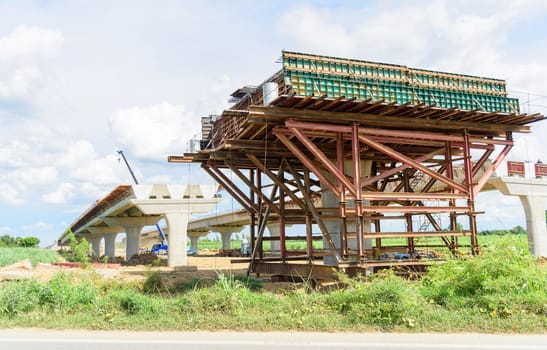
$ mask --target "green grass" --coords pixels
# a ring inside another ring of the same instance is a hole
[[[34,267],[38,263],[48,263],[55,262],[60,260],[58,253],[52,250],[48,249],[36,248],[8,247],[0,247],[0,267],[10,265],[25,259],[29,259]]]
[[[157,272],[151,272],[143,284],[108,281],[88,272],[84,274],[61,273],[47,283],[34,281],[4,282],[0,285],[0,327],[24,327],[153,330],[220,330],[224,329],[266,331],[276,330],[335,331],[472,332],[545,333],[547,328],[547,272],[529,253],[525,243],[518,237],[508,236],[484,249],[481,256],[449,260],[445,263],[434,267],[426,277],[419,280],[405,280],[388,271],[371,277],[351,279],[341,275],[344,288],[329,292],[316,292],[307,287],[275,294],[262,290],[259,282],[240,277],[220,276],[216,279],[194,280],[187,284],[168,289]]]
[[[479,246],[486,246],[495,244],[499,241],[503,241],[506,235],[478,235]],[[414,240],[416,245],[428,246],[444,245],[443,241],[438,237],[428,237],[424,238],[418,238]],[[221,241],[213,241],[204,239],[199,241],[199,249],[220,250],[222,245]],[[407,238],[385,238],[381,240],[384,247],[395,246],[407,246]],[[286,246],[288,250],[306,250],[306,241],[290,241],[286,241]],[[470,237],[459,237],[458,241],[460,245],[470,245]],[[510,235],[516,238],[519,242],[526,243],[528,237],[524,234],[520,234],[518,235]],[[236,249],[241,247],[241,241],[237,240],[231,240],[231,248]],[[313,245],[314,249],[323,249],[324,247],[322,241],[313,241]],[[270,250],[270,242],[266,241],[262,244],[265,250]],[[461,252],[465,253],[470,251],[469,248],[461,247]],[[376,242],[373,238],[372,243],[373,247],[376,247]],[[432,248],[429,250],[437,250],[440,248]],[[440,250],[448,251],[446,247]]]

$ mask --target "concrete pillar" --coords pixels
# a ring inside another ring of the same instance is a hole
[[[143,226],[126,226],[124,227],[126,234],[126,262],[133,256],[139,252],[140,240],[140,236]]]
[[[90,244],[91,242],[91,254],[94,256],[99,257],[100,255],[100,249],[101,241],[103,237],[100,235],[93,234],[89,236]]]
[[[161,218],[160,216],[142,216],[138,217],[108,217],[103,219],[106,224],[112,227],[123,227],[126,234],[126,261],[130,259],[133,255],[138,254],[140,245],[140,235],[144,226],[148,226],[156,224]]]
[[[116,233],[109,233],[104,235],[105,245],[105,256],[109,257],[110,258],[114,258],[115,256],[115,244],[116,238],[118,234]]]
[[[547,235],[545,211],[545,202],[547,197],[543,196],[535,196],[532,195],[528,196],[519,196],[525,212],[526,218],[526,227],[531,253],[537,256],[547,257]]]
[[[280,236],[280,223],[278,222],[271,222],[267,224],[268,232],[269,230],[270,237],[275,237],[279,238]],[[271,252],[277,252],[277,254],[280,250],[280,241],[278,240],[272,240],[270,242]]]
[[[519,197],[523,206],[526,217],[526,227],[531,253],[537,256],[547,257],[547,228],[545,214],[545,202],[547,199],[547,181],[544,179],[535,179],[512,177],[493,177],[487,182],[505,195],[511,195]]]
[[[341,230],[340,225],[340,219],[326,219],[324,222],[327,229],[332,238],[334,243],[337,248],[341,249],[341,239],[340,234]],[[327,208],[339,208],[339,198],[334,195],[326,186],[321,185],[322,191],[322,207]],[[371,171],[372,162],[367,160],[368,161],[361,161],[361,176],[369,178]],[[344,160],[344,168],[345,174],[352,176],[354,171],[352,160]],[[355,220],[347,219],[347,232],[356,232],[356,225]],[[354,251],[358,250],[356,237],[352,239],[348,239],[347,244],[348,248]],[[335,258],[331,256],[326,256],[323,260],[324,264],[329,265],[336,265],[337,263]],[[365,219],[363,227],[364,232],[371,232],[371,222]],[[371,239],[365,239],[364,244],[365,248],[372,248],[372,243]],[[348,201],[347,206],[349,208],[354,207],[354,201]],[[332,182],[334,177],[328,173],[324,173]],[[325,247],[328,247],[328,243],[324,238],[323,243]],[[363,206],[368,205],[370,201],[363,201]]]
[[[231,240],[232,232],[230,231],[219,231],[220,235],[221,235],[222,247],[223,250],[227,250],[231,249]]]
[[[200,237],[198,236],[189,236],[190,240],[190,242],[191,248],[195,249],[197,252],[198,248],[198,242]]]
[[[164,215],[169,229],[168,242],[169,249],[168,254],[168,267],[183,266],[187,266],[187,254],[186,250],[187,236],[187,229],[189,216],[190,214],[185,211],[178,211],[176,212],[169,212]]]
[[[89,227],[88,230],[92,233],[98,235],[103,236],[105,241],[105,248],[104,255],[105,255],[111,258],[115,257],[115,241],[117,234],[124,231],[124,228],[121,226],[100,226],[98,227]]]

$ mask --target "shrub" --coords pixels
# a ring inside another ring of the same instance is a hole
[[[38,247],[40,240],[36,237],[25,237],[17,240],[17,245],[21,247],[31,248],[32,247]]]
[[[540,268],[535,260],[528,251],[527,247],[520,244],[512,236],[508,236],[484,249],[480,256],[448,260],[445,264],[430,267],[428,276],[424,278],[421,293],[424,297],[438,304],[452,308],[465,307],[477,307],[495,317],[507,316],[514,312],[532,312],[538,314],[547,314],[547,273]]]
[[[409,321],[408,315],[416,305],[417,301],[417,293],[413,284],[406,281],[399,277],[395,276],[391,270],[387,270],[374,276],[368,283],[358,279],[343,278],[344,282],[348,285],[346,289],[335,291],[329,294],[326,299],[329,306],[345,315],[352,322],[362,323],[370,325],[375,325],[384,328],[389,328]]]

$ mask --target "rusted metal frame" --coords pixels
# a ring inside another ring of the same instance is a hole
[[[411,188],[410,183],[410,176],[411,176],[408,171],[404,171],[402,174],[403,178],[403,187],[406,192],[410,192]],[[412,213],[407,212],[405,215],[406,221],[405,219],[406,224],[407,232],[414,232],[412,218]],[[414,246],[414,241],[413,237],[407,237],[408,252],[412,254],[413,254],[415,249]]]
[[[259,190],[261,195],[257,195],[257,207],[261,210],[259,211],[258,224],[258,230],[260,233],[260,228],[262,225],[263,220],[264,222],[264,215],[261,214],[265,211],[263,209],[264,203],[263,199],[264,195],[263,194],[262,173],[259,168],[258,170],[257,168],[256,181],[256,186]],[[263,250],[262,243],[261,245],[257,245],[260,258],[263,258]],[[248,188],[250,192],[255,193],[252,189]]]
[[[362,197],[361,184],[361,168],[359,130],[359,123],[353,123],[352,130],[352,151],[353,173],[355,196],[354,202],[356,214],[355,223],[356,221],[356,228],[358,251],[359,257],[364,259],[364,243],[363,236],[364,228],[362,202],[361,195]]]
[[[363,108],[363,106],[368,106],[371,101],[373,101],[373,99],[372,98],[368,98],[368,99],[358,102],[351,108],[346,110],[345,112],[348,113],[354,113],[359,109]]]
[[[452,181],[454,178],[453,160],[452,147],[451,142],[448,141],[447,144],[445,157],[446,165],[446,169],[447,175]],[[451,236],[451,240],[443,239],[446,244],[453,254],[455,254],[457,247],[458,242],[457,241],[457,236]],[[450,229],[455,232],[457,225],[457,218],[454,212],[449,213],[450,221]],[[456,206],[456,200],[452,198],[449,202],[449,206]],[[454,189],[450,188],[450,192],[453,193],[455,192]]]
[[[475,177],[478,172],[488,159],[490,156],[494,151],[494,149],[487,149],[478,161],[473,165],[472,172],[473,178]]]
[[[414,139],[401,137],[397,137],[379,136],[369,135],[370,138],[378,142],[385,143],[399,144],[406,145],[416,145],[430,147],[443,147],[444,143],[441,141],[436,141],[420,139]]]
[[[419,132],[413,131],[397,130],[393,130],[370,128],[359,128],[359,134],[371,135],[378,136],[383,136],[401,138],[408,138],[425,140],[442,141],[446,141],[463,142],[463,138],[460,136],[449,135],[445,135],[434,133]]]
[[[250,237],[251,251],[253,250],[255,246],[256,224],[257,224],[256,217],[256,213],[252,211],[249,212],[250,218]],[[249,188],[249,196],[252,204],[253,203],[257,208],[256,198],[255,193],[251,190]],[[255,169],[250,169],[249,172],[251,181],[255,182],[257,173],[256,174]]]
[[[398,111],[402,111],[406,110],[411,103],[412,102],[407,102],[403,104],[391,109],[392,110],[382,111],[383,112],[377,114],[381,115],[398,115],[396,114],[400,112]]]
[[[278,176],[276,179],[284,186],[282,187],[278,185],[280,194],[279,197],[279,206],[280,210],[279,225],[279,237],[280,255],[283,262],[285,262],[286,255],[286,240],[285,242],[286,235],[285,224],[286,226],[285,215],[285,198],[286,194],[282,189],[284,188],[288,190],[284,184],[283,184],[284,178],[283,160],[278,171]],[[293,193],[289,189],[288,193]]]
[[[468,143],[471,145],[476,144],[499,145],[512,145],[513,143],[512,141],[506,140],[493,139],[483,138],[471,137],[471,135],[468,139]],[[469,147],[473,148],[473,145]]]
[[[304,199],[309,210],[313,216],[315,220],[317,225],[318,225],[323,236],[327,241],[332,256],[339,262],[342,260],[340,255],[337,250],[333,240],[324,223],[320,215],[309,196],[305,196]],[[302,193],[306,193],[306,188],[302,184],[300,178],[290,163],[291,162],[287,162],[287,166],[290,173],[293,177],[297,186]]]
[[[469,135],[468,131],[464,128],[464,146],[463,150],[464,156],[464,172],[465,184],[469,189],[469,196],[467,201],[469,209],[468,220],[469,218],[469,226],[471,233],[471,238],[472,254],[474,255],[478,254],[478,242],[476,228],[477,228],[476,221],[476,216],[474,206],[475,195],[473,189],[473,184],[472,163],[470,146]]]
[[[306,250],[307,257],[310,264],[313,260],[313,246],[312,215],[310,209],[306,208]],[[303,196],[307,198],[311,198],[310,189],[311,191],[310,174],[309,169],[304,169],[303,173],[304,179],[304,188],[306,192],[303,193]],[[295,178],[296,183],[300,181]]]
[[[339,171],[339,170],[328,158],[301,130],[297,128],[290,127],[288,128],[298,139],[321,163],[334,177],[337,180],[342,183],[347,190],[351,192],[354,197],[357,192],[350,180],[346,177],[344,173]]]
[[[459,234],[461,236],[469,236],[465,231],[459,232],[461,231],[444,231],[439,231],[415,232],[410,231],[406,232],[392,232],[366,233],[365,236],[367,238],[379,238],[402,237],[411,238],[418,237],[443,237],[447,235]],[[415,248],[415,245],[406,247],[410,250]]]
[[[332,112],[342,112],[346,109],[353,104],[353,102],[357,99],[356,97],[352,97],[346,101],[341,105],[332,110]]]
[[[363,211],[376,212],[384,212],[389,213],[393,212],[398,213],[408,213],[406,212],[415,213],[421,213],[436,212],[440,213],[445,212],[460,212],[467,213],[471,211],[469,207],[431,206],[371,206],[363,206]]]
[[[393,137],[398,139],[403,138],[407,138],[438,141],[444,141],[463,142],[463,137],[454,135],[445,135],[434,133],[421,132],[401,130],[393,130],[359,127],[358,130],[359,134],[365,134],[369,135]],[[325,132],[339,132],[347,134],[351,134],[353,132],[353,128],[349,126],[321,123],[302,122],[293,120],[287,120],[284,125],[288,128],[294,128]],[[480,143],[483,139],[477,139]]]
[[[224,189],[244,208],[249,212],[257,213],[258,209],[254,205],[250,198],[243,193],[234,183],[223,174],[221,170],[208,164],[203,163],[202,168],[216,181],[223,186]]]
[[[237,176],[252,190],[258,195],[262,195],[262,194],[258,188],[242,174],[240,170],[236,167],[226,162],[226,166],[230,168],[233,172]],[[278,206],[271,200],[263,197],[263,201],[265,201],[268,205],[276,214],[280,214],[280,210]],[[271,197],[274,198],[276,197]]]
[[[449,193],[424,193],[428,191],[417,192],[413,192],[412,193],[412,188],[408,187],[411,191],[407,192],[363,192],[361,199],[364,200],[381,200],[385,201],[390,199],[402,201],[407,201],[430,200],[435,201],[439,200],[466,199],[467,195],[463,194]],[[433,179],[428,180],[433,183],[437,181]]]
[[[507,131],[522,132],[530,132],[531,127],[522,125],[515,125],[484,123],[460,122],[456,120],[427,120],[397,116],[384,116],[380,118],[376,115],[370,114],[361,114],[346,112],[341,112],[336,114],[336,120],[355,121],[368,125],[380,127],[410,128],[415,127],[430,127],[447,130],[458,131],[468,127],[469,130],[484,131],[501,135]],[[266,122],[269,120],[276,120],[280,122],[288,118],[296,118],[314,121],[320,120],[329,123],[333,116],[332,112],[305,110],[291,110],[284,108],[254,106],[250,106],[248,118],[252,121],[257,122]]]
[[[340,193],[338,189],[327,177],[323,175],[319,168],[303,153],[300,149],[281,132],[279,134],[276,127],[273,131],[276,136],[296,157],[310,170],[315,174],[321,183],[327,187],[338,197],[340,197]]]
[[[434,116],[435,119],[437,119],[441,120],[449,118],[461,112],[460,111],[460,110],[454,107],[453,108]]]
[[[252,252],[247,272],[247,278],[253,269],[253,265],[259,252],[262,259],[262,241],[263,237],[271,212],[271,208],[268,204],[263,213],[261,211],[261,218],[258,233],[256,240],[256,244]],[[275,184],[270,195],[270,203],[276,195],[277,189],[278,189]]]
[[[511,149],[513,145],[506,145],[503,149],[498,155],[492,162],[478,181],[477,185],[474,186],[473,191],[476,197],[482,189],[490,177],[505,158]],[[507,137],[509,138],[511,137],[510,132]]]
[[[360,140],[364,143],[373,148],[387,155],[396,160],[409,165],[413,168],[419,170],[433,178],[448,185],[448,186],[456,189],[466,193],[469,189],[462,185],[441,175],[425,166],[421,165],[410,158],[396,151],[389,147],[382,144],[376,142],[362,135],[359,135]]]
[[[275,183],[280,187],[281,191],[287,194],[300,208],[305,209],[305,205],[300,198],[296,196],[294,192],[285,185],[285,181],[279,178],[282,174],[284,172],[283,161],[281,162],[281,166],[279,170],[277,176],[270,170],[254,155],[249,153],[247,156],[250,161],[259,169],[264,173]]]
[[[339,182],[338,186],[340,193],[339,202],[340,226],[341,230],[340,234],[341,244],[341,254],[344,259],[348,257],[347,236],[347,209],[346,192],[341,182]],[[344,172],[344,163],[345,159],[344,150],[344,135],[342,132],[338,132],[336,136],[337,158],[337,163],[339,171]]]
[[[372,184],[380,180],[384,179],[393,175],[401,171],[403,171],[410,167],[407,163],[402,165],[383,172],[379,175],[365,179],[361,183],[362,186],[367,186]],[[417,158],[413,161],[420,163],[432,158],[437,155],[441,154],[444,150],[444,148],[441,148],[423,156]]]
[[[344,98],[345,97],[340,96],[326,104],[327,105],[321,106],[318,110],[320,111],[327,110],[340,103]]]
[[[375,239],[376,243],[376,250],[374,254],[373,255],[375,259],[379,258],[380,252],[382,248],[382,238],[380,237],[378,237]],[[375,233],[378,234],[381,232],[381,220],[379,219],[375,219],[377,220],[374,220],[375,229]]]

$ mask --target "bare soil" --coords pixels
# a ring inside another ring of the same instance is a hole
[[[242,263],[232,264],[231,260],[236,260],[238,258],[210,256],[197,256],[188,258],[188,267],[175,270],[166,266],[158,267],[144,265],[130,266],[122,266],[118,264],[94,264],[92,269],[84,270],[80,269],[77,264],[39,264],[34,267],[27,261],[23,261],[0,269],[0,281],[7,280],[17,280],[33,278],[43,282],[47,281],[60,271],[68,271],[95,272],[104,278],[121,281],[133,281],[137,282],[144,281],[151,272],[155,271],[159,271],[167,286],[172,286],[189,281],[194,278],[216,278],[219,274],[228,275],[242,275],[246,274],[248,263]]]

